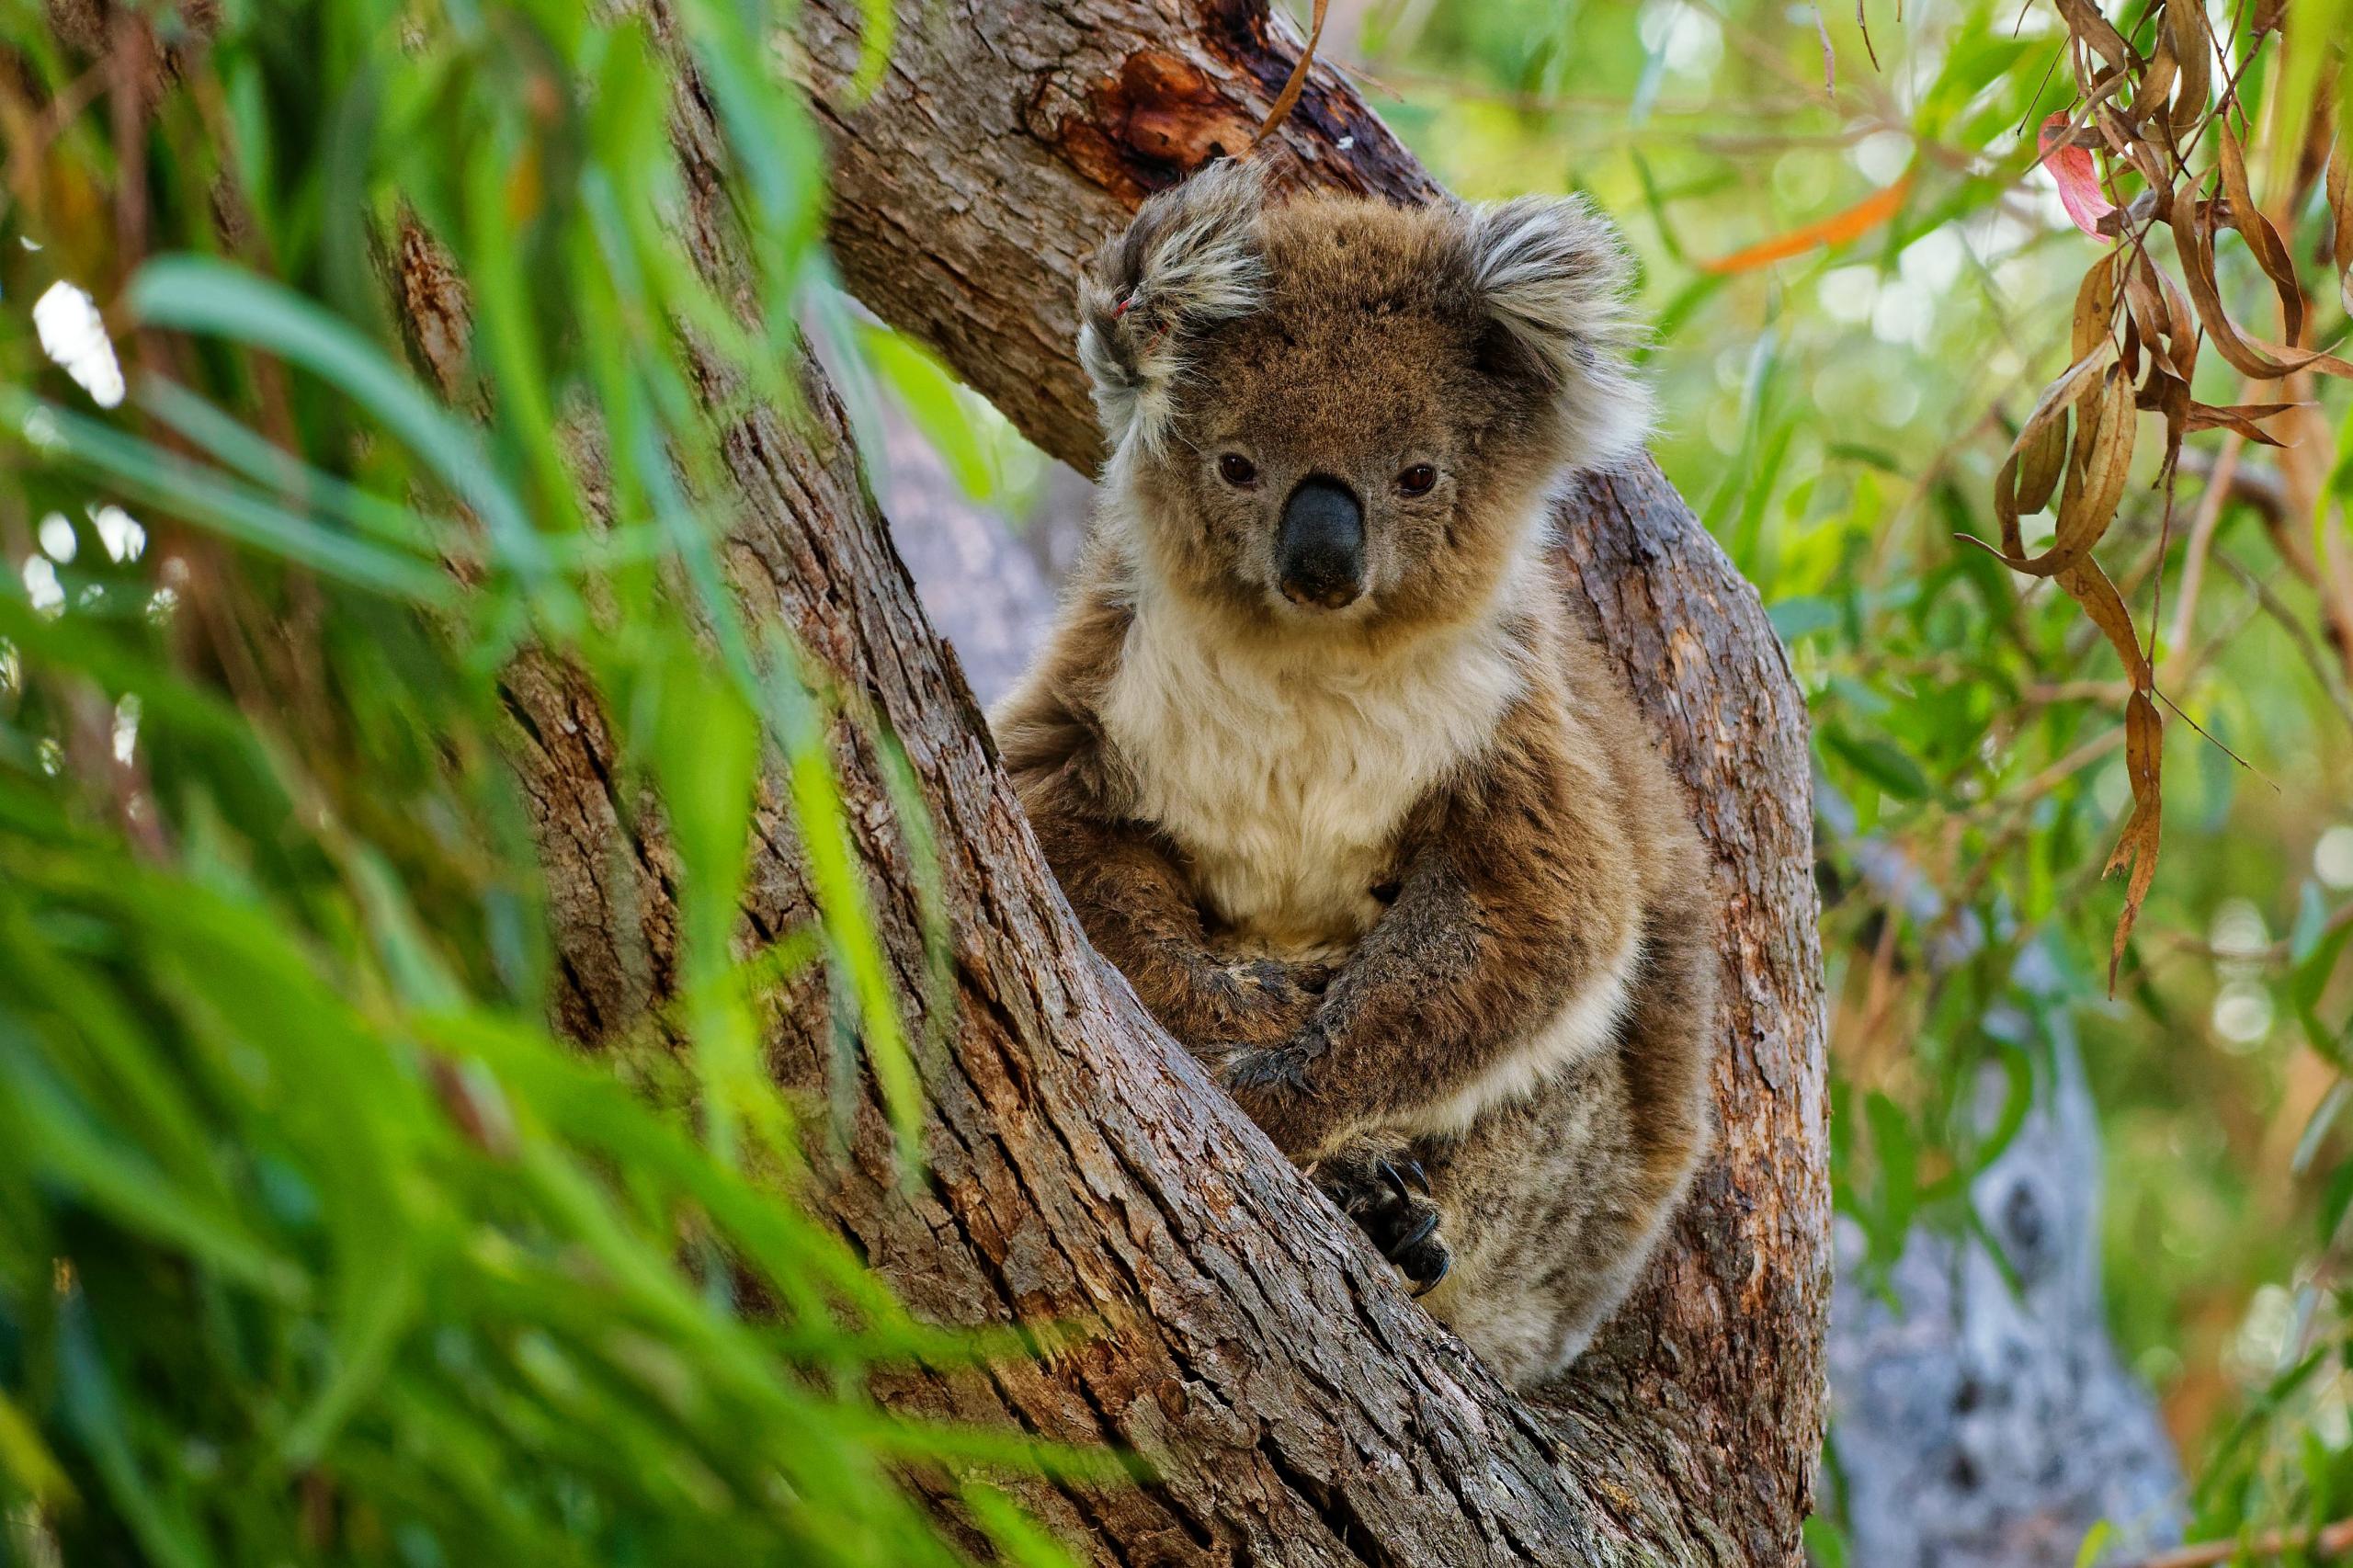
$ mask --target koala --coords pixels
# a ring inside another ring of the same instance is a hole
[[[1532,1386],[1567,1368],[1631,1286],[1706,1145],[1716,977],[1710,870],[1683,802],[1628,695],[1571,612],[1547,551],[1548,504],[1566,476],[1623,459],[1642,442],[1650,403],[1630,367],[1629,264],[1610,227],[1578,199],[1397,208],[1375,200],[1273,191],[1261,166],[1226,162],[1148,201],[1082,281],[1080,346],[1108,448],[1098,514],[1050,639],[993,725],[1040,844],[1086,933],[1148,1008],[1423,1292],[1428,1308],[1509,1381]]]

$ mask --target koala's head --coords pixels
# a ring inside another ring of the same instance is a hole
[[[1394,626],[1457,619],[1490,601],[1540,526],[1540,501],[1563,472],[1614,463],[1641,444],[1651,403],[1626,358],[1638,335],[1623,300],[1631,268],[1610,226],[1577,199],[1403,209],[1365,199],[1271,196],[1261,165],[1222,163],[1146,203],[1126,233],[1096,259],[1081,287],[1081,348],[1112,455],[1109,481],[1125,494],[1156,573],[1178,591],[1238,611],[1244,619],[1301,631],[1340,621]]]

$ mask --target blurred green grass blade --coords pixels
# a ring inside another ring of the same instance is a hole
[[[424,1306],[415,1233],[396,1225],[385,1226],[386,1247],[369,1249],[367,1267],[343,1270],[332,1360],[332,1373],[282,1437],[278,1449],[285,1463],[298,1471],[317,1463],[338,1429],[388,1372],[400,1340],[415,1324]]]
[[[972,1479],[963,1484],[960,1495],[1004,1561],[1017,1568],[1077,1568],[1077,1560],[999,1489],[985,1483]]]
[[[949,372],[903,336],[884,327],[865,324],[858,336],[866,358],[896,396],[967,496],[977,501],[991,501],[998,493],[995,467],[962,403],[963,390]]]
[[[7,1099],[28,1158],[52,1180],[134,1230],[188,1252],[238,1281],[270,1296],[290,1300],[301,1294],[301,1273],[290,1260],[274,1253],[231,1214],[210,1210],[153,1164],[136,1144],[93,1124],[88,1113],[42,1061],[38,1040],[13,1013],[0,1008],[0,1096]]]
[[[129,1429],[131,1416],[98,1341],[93,1315],[81,1301],[69,1300],[60,1317],[59,1365],[62,1405],[77,1438],[108,1484],[110,1501],[128,1521],[142,1550],[165,1568],[208,1568],[215,1560],[188,1519],[150,1483]]]
[[[0,1464],[14,1489],[40,1507],[51,1509],[76,1506],[77,1495],[70,1479],[44,1442],[37,1426],[5,1390],[0,1390]]]
[[[455,585],[438,567],[399,554],[284,509],[259,494],[174,458],[163,449],[93,419],[0,389],[0,420],[18,425],[37,412],[63,450],[89,472],[119,484],[134,503],[210,529],[239,544],[303,565],[358,586],[425,606],[442,606],[455,598]]]
[[[765,1088],[753,1020],[740,993],[730,947],[740,922],[748,833],[760,758],[760,725],[740,691],[731,684],[712,682],[690,645],[674,645],[671,655],[657,666],[650,761],[661,790],[681,868],[682,971],[692,1039],[704,1084],[707,1135],[722,1161],[738,1158],[736,1125],[739,1109]]]
[[[134,389],[134,400],[142,410],[248,479],[297,500],[311,499],[334,515],[391,544],[414,551],[462,551],[466,543],[451,519],[433,519],[326,472],[267,441],[202,398],[174,382],[156,377],[146,377]]]
[[[354,329],[301,295],[233,266],[194,255],[158,256],[142,266],[127,290],[127,301],[139,319],[153,325],[222,335],[283,357],[327,381],[369,411],[480,517],[503,559],[527,575],[546,571],[544,546],[523,511],[470,434]]]

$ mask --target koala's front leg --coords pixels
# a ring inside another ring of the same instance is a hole
[[[1124,975],[1156,1021],[1215,1071],[1235,1052],[1271,1046],[1295,1036],[1321,1004],[1331,971],[1326,966],[1221,954],[1210,944],[1189,881],[1148,827],[1109,816],[1073,780],[1056,778],[1024,789],[1027,811],[1046,857],[1091,942]]]
[[[1451,1105],[1466,1121],[1508,1057],[1541,1049],[1568,1055],[1599,1048],[1638,960],[1642,897],[1629,846],[1609,819],[1576,809],[1592,784],[1535,735],[1507,736],[1484,774],[1436,812],[1408,861],[1398,896],[1335,978],[1311,1019],[1281,1045],[1233,1054],[1222,1074],[1240,1102],[1289,1155],[1304,1163],[1363,1128],[1425,1125]]]

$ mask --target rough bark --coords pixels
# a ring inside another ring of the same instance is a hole
[[[934,823],[948,913],[954,1018],[926,1072],[927,1169],[910,1189],[863,1084],[845,1139],[805,1194],[917,1311],[946,1322],[1093,1324],[1077,1343],[971,1373],[895,1372],[881,1392],[898,1407],[1140,1450],[1158,1470],[1150,1485],[1033,1487],[1029,1501],[1063,1539],[1105,1563],[1772,1563],[1794,1561],[1820,1436],[1827,1233],[1822,1024],[1802,703],[1756,598],[1647,461],[1587,483],[1561,513],[1572,577],[1688,787],[1724,886],[1725,1041],[1716,1077],[1722,1145],[1652,1276],[1554,1399],[1518,1401],[1406,1298],[1387,1269],[1165,1035],[1087,948],[1040,859],[953,657],[932,634],[859,474],[842,411],[813,367],[806,420],[758,413],[728,430],[731,574],[750,609],[790,626],[845,697],[836,760],[884,939],[908,996],[923,995],[927,968],[915,870],[875,747],[880,728],[902,742]],[[1135,4],[995,8],[909,3],[892,74],[877,99],[851,112],[831,97],[849,26],[823,5],[804,13],[805,47],[840,139],[838,244],[854,286],[884,316],[922,332],[1050,449],[1085,462],[1092,438],[1066,329],[1072,270],[1148,185],[1245,136],[1291,58],[1254,12],[1155,13]],[[654,812],[621,796],[607,729],[583,687],[553,660],[530,659],[509,678],[519,765],[542,839],[564,979],[559,1016],[591,1042],[642,1022],[666,987],[673,942],[672,866]],[[1427,181],[1347,90],[1319,75],[1293,119],[1294,140],[1334,174],[1392,194],[1427,195]],[[809,920],[813,907],[786,812],[764,807],[745,919],[754,943]],[[775,1003],[770,1057],[784,1080],[820,1095],[835,1051],[820,980]],[[718,135],[689,93],[678,137],[699,176],[688,241],[716,276],[728,273]]]

